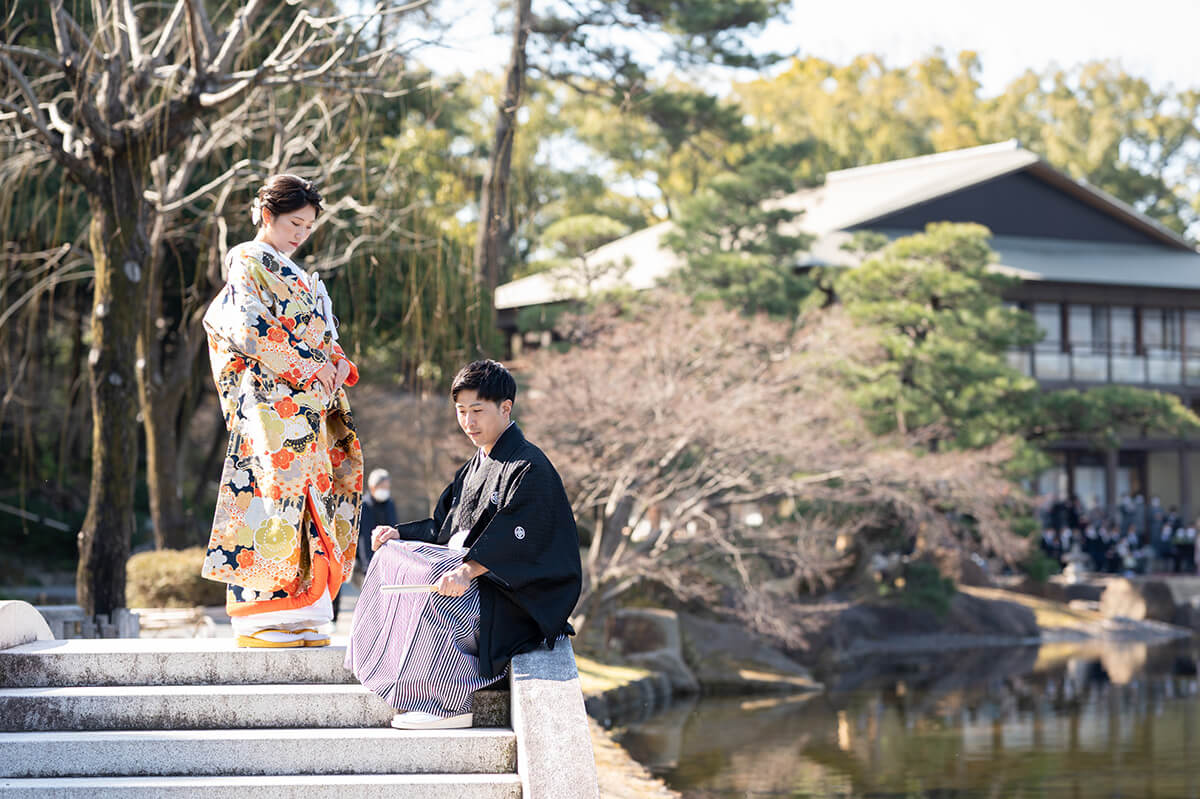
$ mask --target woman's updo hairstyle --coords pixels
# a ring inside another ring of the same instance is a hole
[[[322,198],[320,193],[316,190],[311,181],[292,174],[281,174],[270,177],[259,189],[251,207],[252,224],[259,225],[262,221],[262,209],[267,209],[277,219],[279,215],[292,212],[311,205],[319,216],[322,209]]]

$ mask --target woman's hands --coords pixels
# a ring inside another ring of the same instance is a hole
[[[336,374],[335,385],[333,391],[335,392],[342,387],[345,382],[349,377],[351,373],[351,368],[349,362],[344,359],[339,359],[336,364]]]
[[[340,389],[351,374],[351,367],[346,359],[340,359],[335,364],[331,360],[324,363],[315,375],[315,379],[332,395]]]
[[[373,528],[371,536],[371,541],[372,551],[376,551],[385,543],[390,540],[399,540],[399,532],[393,527],[380,525]]]
[[[314,377],[331,395],[336,391],[337,384],[338,370],[328,361],[321,366]]]

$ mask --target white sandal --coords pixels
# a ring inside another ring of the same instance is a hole
[[[294,648],[306,646],[306,637],[300,632],[295,632],[274,628],[266,628],[247,635],[238,635],[237,640],[237,646],[244,648]]]
[[[473,714],[469,713],[446,717],[433,714],[415,711],[396,714],[390,725],[395,729],[411,730],[463,729],[471,727],[473,722]]]

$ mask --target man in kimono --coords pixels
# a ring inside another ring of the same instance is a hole
[[[503,677],[512,656],[554,642],[573,632],[568,621],[582,589],[578,536],[571,508],[556,470],[541,450],[527,441],[511,417],[517,387],[511,374],[500,364],[486,359],[466,366],[453,381],[451,393],[460,427],[478,449],[441,495],[431,518],[402,525],[376,527],[371,537],[374,550],[352,624],[346,664],[363,684],[388,701],[398,712],[391,725],[400,729],[440,729],[472,726],[471,694]]]

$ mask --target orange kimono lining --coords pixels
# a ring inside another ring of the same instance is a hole
[[[307,512],[312,523],[316,527],[324,552],[323,556],[312,558],[313,579],[307,592],[299,595],[255,602],[236,602],[227,597],[226,612],[231,616],[247,616],[261,613],[297,609],[311,606],[317,602],[328,588],[331,600],[336,598],[342,583],[342,568],[332,569],[330,563],[332,548],[331,540],[321,521],[312,496],[312,482],[306,485],[304,493]]]

